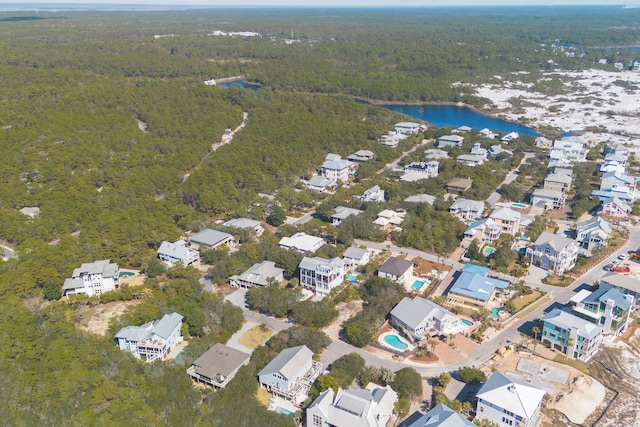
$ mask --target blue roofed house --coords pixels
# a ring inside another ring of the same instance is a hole
[[[589,321],[567,312],[556,308],[543,317],[543,325],[541,337],[541,342],[546,345],[562,352],[567,356],[587,363],[597,352],[602,344],[603,336],[603,328]]]
[[[630,313],[632,305],[633,297],[627,296],[618,289],[603,287],[590,294],[580,301],[574,301],[572,308],[572,313],[579,317],[589,321],[596,325],[602,327],[605,335],[620,336],[626,329],[630,321]]]
[[[411,298],[405,297],[390,311],[390,324],[400,331],[414,342],[422,341],[425,337],[439,336],[447,336],[464,331],[469,327],[462,323],[461,319],[442,307],[433,302],[420,297]]]
[[[407,426],[408,427],[476,427],[476,425],[460,414],[442,403],[440,403],[425,414]]]
[[[476,266],[472,264],[466,264],[455,281],[450,288],[447,294],[447,306],[461,306],[477,310],[481,308],[489,309],[492,305],[498,292],[503,291],[509,286],[508,282],[492,278],[487,277],[489,269],[485,267]]]
[[[576,239],[582,247],[590,251],[601,248],[606,246],[606,242],[611,234],[612,230],[609,223],[603,219],[597,216],[587,220],[576,224]]]
[[[152,321],[140,326],[127,326],[121,329],[115,336],[120,349],[131,353],[136,357],[148,362],[165,359],[176,345],[183,340],[181,329],[182,325],[183,316],[175,312],[163,315],[160,320]]]

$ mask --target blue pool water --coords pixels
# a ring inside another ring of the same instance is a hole
[[[120,272],[119,275],[119,277],[131,277],[135,275],[134,273],[130,272]]]
[[[485,255],[491,255],[495,250],[495,248],[491,247],[486,247],[484,250]]]
[[[398,336],[394,335],[388,335],[384,337],[384,341],[389,345],[399,350],[405,350],[409,347],[406,343],[402,342]]]
[[[295,413],[292,412],[286,409],[281,407],[277,407],[276,411],[277,413],[287,415],[293,418],[295,418]]]
[[[349,274],[345,274],[345,277],[348,281],[355,282],[357,281],[357,276]]]
[[[499,313],[501,309],[499,308],[493,308],[491,311],[491,316],[494,317],[498,317],[499,315]]]
[[[412,289],[417,290],[421,289],[425,282],[424,281],[416,280],[412,285],[411,287]]]
[[[512,203],[511,206],[516,208],[525,209],[527,208],[527,205],[520,203]]]
[[[248,83],[244,81],[240,80],[236,80],[238,81],[227,82],[218,84],[218,86],[225,88],[227,88],[236,85],[241,87],[245,89],[250,89],[255,92],[256,91],[260,88],[260,86],[256,84]]]
[[[474,322],[471,321],[464,318],[461,318],[461,321],[464,325],[469,326],[469,327],[474,325]]]

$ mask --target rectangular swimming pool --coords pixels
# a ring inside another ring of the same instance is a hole
[[[417,280],[412,284],[411,289],[416,290],[417,290],[421,289],[424,285],[425,282],[423,281]]]

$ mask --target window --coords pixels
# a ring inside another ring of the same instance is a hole
[[[318,415],[314,414],[312,418],[313,426],[316,427],[322,427],[323,420],[321,419],[323,418]]]

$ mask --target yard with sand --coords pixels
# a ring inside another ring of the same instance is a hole
[[[264,344],[273,334],[274,330],[268,327],[262,327],[261,325],[257,325],[246,331],[240,338],[238,342],[242,345],[250,349],[254,349]]]
[[[81,329],[85,331],[101,335],[103,335],[107,332],[109,324],[112,318],[122,315],[128,307],[141,303],[144,300],[132,300],[128,301],[117,301],[105,304],[101,304],[93,306],[84,306],[79,309],[79,320],[76,325]]]

